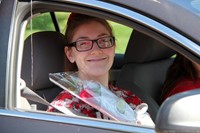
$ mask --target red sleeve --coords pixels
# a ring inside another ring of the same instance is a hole
[[[68,105],[70,108],[70,104],[74,101],[72,101],[72,96],[69,92],[65,91],[63,91],[58,95],[57,95],[55,99],[50,103],[57,106],[65,106],[63,105],[67,103],[65,103],[66,101],[67,98],[68,100]],[[55,108],[54,108],[51,106],[49,106],[47,110],[49,112],[55,112],[56,111]]]
[[[176,83],[175,87],[172,89],[171,90],[166,96],[165,94],[165,100],[168,96],[169,97],[175,94],[191,90],[195,89],[200,88],[200,81],[199,79],[194,81],[195,80],[187,79],[184,79],[180,80],[180,81]]]

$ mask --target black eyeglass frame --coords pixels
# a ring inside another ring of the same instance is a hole
[[[96,42],[97,46],[101,49],[105,49],[113,47],[115,43],[115,37],[114,36],[108,36],[106,37],[102,37],[97,39],[91,40],[82,40],[74,42],[67,44],[68,47],[75,47],[77,51],[82,52],[88,51],[92,49],[94,45],[94,42]],[[90,49],[83,50],[79,50],[76,45],[77,42],[81,42],[79,41],[92,41],[92,45]],[[110,40],[108,41],[110,41],[112,45],[108,47],[103,47],[99,46],[98,41],[99,40],[105,38],[109,38],[110,37]]]

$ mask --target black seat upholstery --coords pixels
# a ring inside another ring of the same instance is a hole
[[[58,87],[49,81],[49,76],[48,78],[49,73],[60,72],[64,71],[65,61],[66,59],[64,53],[64,45],[66,44],[64,36],[60,33],[52,31],[46,31],[42,32],[39,32],[35,33],[30,36],[25,40],[23,56],[22,67],[22,78],[26,83],[27,86],[49,102],[53,100],[57,94],[62,90]],[[41,110],[45,110],[48,108],[44,105],[40,104],[37,103],[37,108]],[[30,104],[34,103],[36,102],[30,101],[29,100]]]
[[[166,72],[169,66],[172,62],[174,60],[170,57],[176,53],[172,50],[168,48],[160,42],[142,33],[135,30],[134,30],[132,34],[125,53],[124,58],[124,66],[123,66],[118,80],[117,81],[116,85],[125,89],[129,89],[142,99],[142,101],[146,102],[149,106],[149,110],[148,110],[151,115],[152,119],[155,120],[156,114],[159,107],[159,103],[161,92],[161,87],[164,81]]]

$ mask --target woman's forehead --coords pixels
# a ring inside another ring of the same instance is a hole
[[[110,32],[109,31],[106,27],[107,26],[105,26],[99,22],[94,21],[90,21],[92,22],[84,23],[80,25],[75,29],[74,34],[72,38],[72,40],[76,40],[80,38],[84,38],[93,39],[104,36],[110,36]]]

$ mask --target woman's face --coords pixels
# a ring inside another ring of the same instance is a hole
[[[109,71],[113,63],[115,52],[115,44],[113,47],[105,49],[101,49],[97,46],[96,42],[93,42],[93,48],[90,50],[82,52],[77,51],[75,47],[72,47],[68,49],[66,46],[65,51],[65,52],[67,56],[71,63],[73,63],[75,62],[78,68],[78,71],[82,73],[84,76],[88,77],[88,78],[101,76],[108,75],[108,71]],[[100,23],[95,21],[91,21],[91,22],[84,24],[83,24],[76,28],[76,30],[73,37],[72,38],[71,42],[74,42],[82,40],[94,40],[102,37],[106,37],[111,36],[108,30]]]

